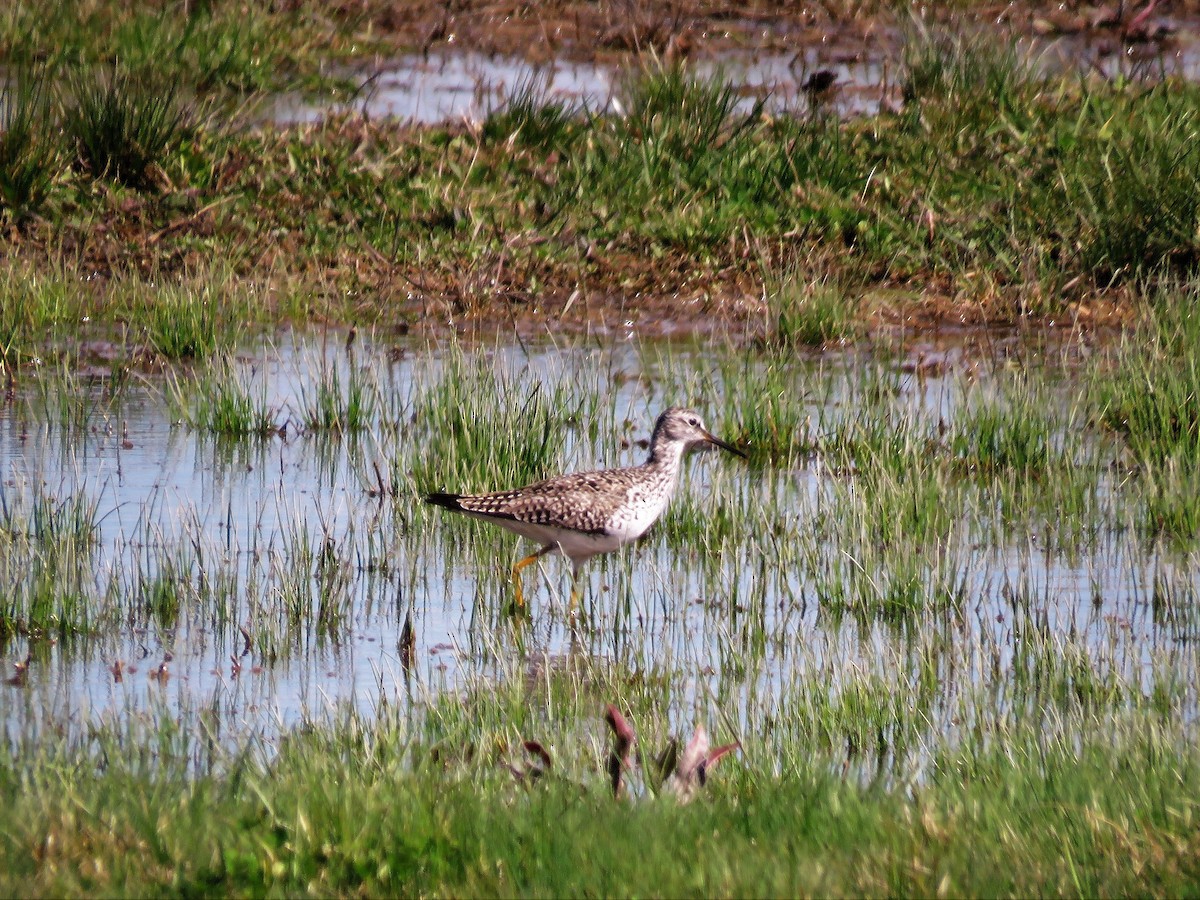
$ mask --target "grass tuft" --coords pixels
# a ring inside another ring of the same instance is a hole
[[[333,362],[322,360],[318,365],[311,381],[306,380],[302,388],[300,402],[300,417],[304,427],[309,430],[348,434],[364,431],[372,425],[379,409],[379,388],[367,368],[355,365],[353,360],[344,368]]]
[[[232,436],[264,436],[278,431],[277,413],[267,402],[267,386],[265,380],[256,380],[232,356],[221,354],[211,361],[199,378],[173,373],[167,375],[167,395],[175,417],[193,428],[219,435]]]
[[[78,161],[97,178],[106,178],[139,190],[148,190],[156,185],[169,157],[180,145],[187,118],[176,84],[153,79],[148,74],[115,66],[107,70],[81,68],[74,71],[68,86],[69,97],[64,123],[68,138],[73,142]]]
[[[0,575],[8,586],[0,600],[0,640],[19,634],[35,639],[49,638],[67,641],[94,629],[96,613],[91,601],[99,523],[97,502],[80,494],[70,494],[61,500],[41,492],[28,499],[0,489]]]
[[[901,81],[902,96],[906,104],[917,111],[924,112],[931,106],[963,123],[1021,117],[1041,85],[1033,63],[1023,55],[1014,41],[997,40],[995,34],[983,33],[969,35],[932,31],[918,26],[910,31],[904,49],[904,70]]]
[[[575,106],[552,98],[549,89],[549,78],[535,71],[519,80],[512,89],[495,108],[490,109],[482,125],[481,135],[486,142],[507,142],[548,152],[569,148],[576,134],[580,111]]]
[[[1080,268],[1094,271],[1101,282],[1120,280],[1155,271],[1194,272],[1200,260],[1200,112],[1195,88],[1161,85],[1148,90],[1132,87],[1116,92],[1088,91],[1081,100],[1075,127],[1058,132],[1058,178],[1064,194],[1059,216],[1066,214],[1080,257]]]
[[[529,483],[562,471],[578,432],[594,436],[600,433],[613,434],[616,428],[605,430],[604,409],[592,379],[603,377],[603,370],[595,369],[574,373],[574,380],[560,372],[541,374],[503,362],[455,351],[440,358],[441,370],[430,382],[417,388],[412,399],[412,424],[421,441],[408,475],[418,494],[440,489],[464,492],[492,490]]]
[[[987,475],[1010,473],[1036,478],[1049,476],[1060,460],[1054,446],[1055,430],[1052,420],[1044,411],[1051,405],[1045,400],[1038,402],[1017,390],[1010,390],[1002,397],[986,397],[971,405],[967,411],[956,418],[949,439],[949,451],[958,466],[969,472]]]
[[[1200,514],[1196,512],[1195,491],[1200,482],[1200,317],[1193,311],[1200,298],[1200,282],[1193,281],[1164,288],[1141,330],[1123,338],[1113,355],[1096,363],[1090,376],[1095,419],[1122,437],[1128,462],[1136,468],[1145,489],[1143,522],[1152,534],[1165,533],[1188,542],[1200,534]]]
[[[60,168],[58,147],[52,136],[48,91],[49,73],[45,67],[24,66],[6,70],[0,88],[0,207],[9,218],[19,221],[36,214],[41,210]]]
[[[842,286],[827,281],[802,283],[795,274],[789,274],[773,283],[769,282],[765,285],[768,313],[773,321],[769,339],[783,346],[820,346],[827,343],[849,340],[859,332],[858,305]]]
[[[168,360],[207,359],[219,350],[234,345],[239,338],[241,305],[237,297],[229,295],[229,286],[210,272],[207,276],[159,285],[135,283],[132,297],[131,302],[144,304],[139,314],[143,321],[149,345],[156,354]]]

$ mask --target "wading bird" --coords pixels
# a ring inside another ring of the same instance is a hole
[[[683,460],[689,451],[717,447],[746,458],[742,451],[709,433],[698,413],[673,406],[660,415],[655,425],[646,462],[638,466],[577,473],[554,477],[520,488],[479,495],[432,493],[425,498],[426,502],[493,523],[541,544],[541,548],[518,562],[511,571],[517,606],[525,606],[519,572],[546,554],[559,550],[573,563],[571,607],[577,602],[576,582],[581,565],[595,555],[612,551],[644,535],[665,510],[678,483]]]

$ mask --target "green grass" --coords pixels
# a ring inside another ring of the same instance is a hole
[[[115,67],[106,73],[78,69],[69,80],[70,99],[65,107],[64,126],[68,140],[73,144],[78,162],[96,178],[107,178],[135,189],[148,190],[159,182],[169,154],[175,152],[183,139],[187,114],[179,98],[177,84],[151,79],[148,74]]]
[[[177,571],[173,562],[164,571],[157,573],[154,578],[143,583],[140,587],[135,604],[143,621],[149,621],[161,628],[173,628],[177,626],[180,613],[189,600],[189,579],[186,571]]]
[[[1147,208],[1137,226],[1149,243],[1138,259],[1113,270],[1097,250],[1101,231],[1117,235],[1130,226],[1125,213],[1095,211],[1069,191],[1100,197],[1089,181],[1104,164],[1075,156],[1100,141],[1105,125],[1092,110],[1102,101],[1118,121],[1152,111],[1159,155],[1182,160],[1191,152],[1190,86],[1169,84],[1142,92],[1035,80],[1015,89],[1003,119],[977,83],[978,104],[967,110],[957,93],[931,95],[914,113],[846,123],[769,121],[735,109],[728,87],[671,70],[647,73],[627,90],[627,117],[595,116],[576,123],[583,135],[557,150],[523,146],[501,161],[492,145],[454,136],[412,148],[418,159],[433,148],[446,157],[434,178],[419,161],[397,160],[400,172],[424,174],[399,184],[377,247],[401,247],[408,222],[419,237],[396,255],[401,265],[433,264],[417,281],[478,294],[475,280],[498,272],[518,297],[527,294],[530,279],[569,290],[611,276],[626,290],[654,290],[658,273],[675,272],[675,290],[720,290],[725,272],[762,277],[744,258],[747,241],[754,256],[809,259],[823,276],[833,267],[841,291],[853,297],[859,283],[933,280],[1008,316],[1023,310],[1057,312],[1074,297],[1101,290],[1131,290],[1163,266],[1189,268],[1195,218],[1182,198],[1168,216]],[[807,341],[836,339],[852,332],[853,306],[824,291],[793,293],[789,288],[773,304],[775,321],[786,338]],[[1187,167],[1141,166],[1132,158],[1103,190],[1124,197],[1121,178],[1141,177],[1164,205],[1185,185]],[[588,235],[591,257],[581,261],[573,244],[553,239],[562,230]],[[947,58],[962,91],[972,84],[968,59]],[[610,275],[603,259],[639,261]],[[371,205],[376,186],[363,184],[363,201]],[[552,239],[528,244],[529,231]],[[432,233],[418,226],[437,222]]]
[[[39,495],[34,499],[23,519],[12,519],[5,529],[15,536],[22,536],[53,551],[72,543],[87,547],[92,545],[96,538],[98,505],[85,499],[80,495],[70,494],[60,501],[51,496]],[[25,522],[24,528],[19,524],[21,520]]]
[[[476,763],[431,754],[400,720],[386,713],[378,724],[352,718],[291,735],[271,760],[249,754],[216,759],[196,774],[188,762],[203,740],[168,724],[146,734],[100,729],[85,750],[53,739],[0,767],[0,795],[11,812],[0,831],[0,890],[71,895],[115,892],[405,894],[686,896],[855,893],[878,894],[1187,894],[1197,876],[1195,825],[1199,767],[1192,748],[1175,744],[1150,723],[1137,723],[1113,740],[1044,749],[1034,732],[1018,731],[1003,746],[939,755],[930,779],[911,786],[859,785],[828,770],[818,761],[775,777],[721,763],[702,798],[686,806],[667,799],[615,803],[598,764],[566,770],[576,749],[558,746],[549,776],[522,786],[488,752]],[[90,754],[107,761],[103,767],[86,764]]]
[[[333,363],[323,359],[316,364],[311,381],[306,380],[300,399],[300,419],[305,429],[345,434],[361,432],[373,423],[379,404],[379,387],[372,380],[371,373],[355,365],[352,358],[346,370]]]
[[[1122,339],[1115,351],[1092,367],[1091,384],[1094,419],[1121,437],[1124,448],[1123,461],[1137,469],[1144,490],[1143,525],[1149,532],[1190,540],[1200,534],[1200,518],[1196,512],[1194,488],[1200,481],[1200,375],[1194,355],[1200,347],[1200,326],[1192,310],[1198,286],[1193,282],[1164,287],[1141,330]]]
[[[482,124],[481,135],[485,141],[501,143],[508,142],[547,151],[569,149],[580,129],[581,110],[568,103],[555,100],[551,94],[548,79],[534,74],[519,80],[497,105],[490,109]]]
[[[0,279],[0,363],[9,367],[40,357],[85,316],[86,303],[78,284],[65,272],[48,265],[45,271],[38,271],[37,267],[30,265],[9,267]]]
[[[540,377],[528,368],[453,349],[439,359],[440,371],[424,386],[416,385],[411,401],[412,433],[419,441],[406,475],[416,493],[444,490],[467,493],[524,484],[550,476],[567,461],[564,444],[580,431],[593,439],[605,427],[596,379],[603,377],[603,371],[577,372],[575,382],[553,371],[550,377]]]
[[[167,372],[166,393],[173,417],[193,428],[214,434],[232,437],[245,436],[267,436],[279,430],[278,411],[268,405],[266,379],[255,379],[253,373],[229,356],[219,356],[211,361],[199,376],[188,373]]]
[[[1194,456],[1200,454],[1200,376],[1193,355],[1200,346],[1200,318],[1193,313],[1198,287],[1194,282],[1164,291],[1157,309],[1151,310],[1144,328],[1123,338],[1116,350],[1116,357],[1111,364],[1098,366],[1095,373],[1095,403],[1100,421],[1124,437],[1135,459],[1156,462],[1175,455]]]
[[[623,114],[568,109],[533,81],[520,84],[477,131],[440,127],[414,129],[344,118],[288,128],[237,129],[237,116],[206,114],[180,130],[169,97],[190,97],[187,79],[152,69],[152,83],[176,87],[146,94],[133,76],[76,76],[78,90],[95,114],[69,116],[74,143],[38,163],[84,150],[85,166],[45,169],[38,217],[27,217],[20,252],[4,264],[14,278],[60,269],[103,292],[120,292],[122,283],[219,260],[265,287],[262,316],[277,322],[297,318],[375,326],[416,321],[553,315],[570,303],[576,311],[654,300],[670,319],[674,295],[690,317],[691,302],[763,296],[769,337],[784,346],[841,341],[858,335],[874,287],[901,287],[956,304],[954,309],[1003,321],[1031,313],[1059,317],[1097,298],[1123,306],[1196,269],[1196,86],[1172,81],[1144,86],[1041,74],[1000,41],[913,37],[905,77],[911,100],[902,110],[864,119],[770,117],[742,104],[733,85],[677,67],[650,68],[632,76],[617,94]],[[12,133],[13,147],[49,146],[60,139],[35,117]],[[116,305],[99,304],[95,316],[110,324],[120,316]],[[106,172],[153,192],[95,180]]]
[[[227,270],[215,269],[159,284],[137,280],[127,283],[123,305],[134,311],[142,325],[147,343],[154,353],[168,360],[207,359],[219,351],[231,349],[238,340],[250,311],[252,290],[237,282],[235,275]]]
[[[98,505],[80,488],[67,496],[7,491],[0,537],[0,647],[6,668],[29,653],[28,685],[11,687],[0,776],[0,893],[803,894],[1184,894],[1196,885],[1195,569],[1197,472],[1195,86],[1045,78],[1001,45],[933,37],[910,47],[906,109],[867,120],[769,118],[741,105],[731,86],[674,68],[648,70],[620,89],[625,116],[563,108],[530,83],[517,89],[479,131],[336,120],[322,125],[230,131],[203,120],[141,172],[158,190],[96,178],[110,166],[50,168],[34,214],[18,216],[0,281],[0,352],[16,399],[2,408],[5,427],[52,467],[88,472],[114,406],[88,407],[89,378],[68,376],[78,341],[100,334],[148,369],[150,408],[161,399],[153,366],[169,366],[167,411],[207,435],[269,431],[282,409],[319,435],[293,443],[238,441],[196,458],[234,498],[243,470],[279,472],[277,493],[203,523],[197,510]],[[722,436],[746,445],[754,459],[693,461],[671,514],[642,543],[585,569],[583,615],[568,635],[559,560],[546,559],[525,627],[503,615],[517,539],[423,507],[422,491],[499,489],[564,470],[631,461],[663,405],[696,402]],[[911,374],[882,345],[835,346],[858,335],[867,288],[928,285],[998,317],[1069,312],[1075,300],[1151,301],[1147,322],[1082,366],[1028,350],[997,372],[986,349],[945,373]],[[626,353],[602,342],[548,348],[403,345],[388,357],[389,324],[555,314],[578,289],[576,311],[603,297],[697,300],[764,297],[769,340]],[[70,720],[58,734],[49,661],[80,677],[105,677],[104,641],[133,627],[200,633],[220,649],[221,692],[200,711],[162,690],[160,715]],[[375,708],[256,737],[240,719],[254,683],[226,681],[225,652],[245,652],[282,683],[352,654],[409,614],[419,629],[402,707],[381,674]],[[276,39],[274,13],[253,13],[236,33],[218,2],[183,20],[174,8],[111,19],[123,55],[170,50],[159,74],[239,90],[264,82],[264,20]],[[606,702],[627,711],[648,754],[702,721],[717,741],[743,741],[695,803],[608,796]],[[300,363],[273,410],[264,384],[225,356],[253,324],[342,321],[376,327],[372,341]],[[72,64],[113,64],[66,39],[82,27],[46,6],[44,31]],[[555,762],[539,784],[516,783],[523,739],[543,742]],[[459,670],[442,674],[421,629],[450,621]],[[23,152],[42,140],[32,117]],[[110,514],[120,538],[98,538]]]
[[[77,439],[86,441],[89,430],[111,432],[126,382],[127,371],[119,361],[106,374],[81,374],[77,359],[60,359],[54,366],[46,365],[39,373],[25,408],[30,419],[35,422],[53,425]]]
[[[1070,468],[1082,423],[1069,419],[1060,426],[1048,411],[1054,407],[1054,397],[1037,397],[1028,384],[1018,379],[1016,383],[999,389],[1000,399],[994,396],[978,398],[964,413],[957,416],[948,440],[950,453],[961,467],[976,474],[1021,475],[1036,478],[1049,477]]]
[[[321,8],[305,3],[278,10],[242,6],[222,0],[201,3],[124,5],[100,0],[17,0],[0,13],[0,57],[17,61],[43,60],[53,67],[121,64],[139,70],[156,69],[170,80],[204,92],[243,92],[291,87],[302,80],[317,80],[320,55],[344,50],[357,26],[352,15],[339,22],[325,15]]]
[[[783,349],[763,355],[728,356],[725,361],[724,380],[736,389],[725,396],[727,405],[719,432],[741,447],[757,461],[771,461],[782,464],[797,461],[814,450],[816,442],[809,421],[813,400],[809,395],[810,387],[800,378],[791,355]]]
[[[1114,94],[1098,91],[1085,92],[1079,107],[1076,130],[1058,136],[1064,207],[1073,220],[1067,226],[1084,269],[1095,272],[1098,281],[1120,280],[1161,269],[1194,271],[1200,255],[1197,227],[1200,221],[1200,116],[1188,90],[1156,90],[1142,95],[1130,89]],[[1127,120],[1128,127],[1114,127]]]
[[[19,221],[38,212],[50,190],[59,168],[57,147],[52,137],[46,69],[32,66],[6,70],[0,89],[0,207],[8,219]]]
[[[856,301],[836,284],[820,283],[804,285],[798,284],[794,276],[781,279],[778,283],[767,288],[767,305],[773,322],[768,338],[784,346],[795,345],[820,346],[832,341],[852,339],[859,329]]]
[[[1014,116],[1022,117],[1040,93],[1041,83],[1033,62],[1022,55],[1014,41],[991,33],[963,35],[922,28],[915,20],[904,46],[904,63],[901,91],[914,116],[926,116],[931,113],[955,116],[962,125],[973,124],[981,120],[1003,121]]]
[[[279,353],[252,365],[295,367],[278,387],[286,409],[337,373],[340,410],[348,371],[376,398],[356,440],[279,441],[214,464],[232,496],[241,470],[270,471],[266,496],[241,507],[221,496],[214,514],[153,499],[111,511],[88,500],[8,497],[0,565],[13,590],[0,614],[5,663],[34,654],[6,736],[15,749],[0,765],[0,890],[19,893],[648,894],[1180,894],[1196,879],[1196,796],[1193,536],[1165,549],[1155,533],[1127,525],[1150,499],[1153,469],[1129,464],[1131,435],[1103,418],[1105,390],[1132,405],[1147,392],[1121,386],[1184,376],[1185,326],[1159,318],[1160,330],[1110,347],[1083,364],[1040,347],[1014,349],[1009,364],[917,376],[894,354],[855,347],[808,361],[777,345],[628,348],[602,345],[456,346],[396,355],[374,338]],[[749,465],[733,457],[691,461],[673,511],[642,543],[585,568],[581,617],[566,621],[561,560],[543,563],[549,585],[530,586],[529,622],[509,619],[507,569],[520,551],[485,525],[443,517],[418,502],[422,489],[492,489],[556,471],[638,459],[655,410],[695,398],[722,435],[765,447]],[[147,711],[55,730],[37,717],[51,669],[39,660],[53,637],[59,665],[92,665],[90,677],[109,677],[87,648],[131,626],[177,636],[203,629],[220,673],[212,694],[182,701],[183,655]],[[397,640],[399,621],[416,622],[412,658],[403,671],[391,646],[381,650],[378,688],[356,685],[360,713],[339,709],[287,727],[245,725],[262,678],[308,690],[324,682],[291,679],[368,646],[359,639]],[[630,800],[611,799],[605,704],[615,703],[636,727],[642,765],[702,724],[714,742],[741,741],[690,805],[656,793],[645,769],[629,772]],[[250,376],[220,358],[171,372],[187,403]],[[431,646],[447,621],[456,645],[450,675]],[[524,741],[539,741],[553,761],[537,780]],[[1138,426],[1139,441],[1168,443],[1184,434]],[[158,391],[134,383],[121,397],[132,408]],[[99,539],[108,514],[118,517],[120,537]]]
[[[45,493],[27,494],[7,489],[0,491],[0,570],[8,587],[0,601],[0,641],[19,635],[35,640],[46,639],[67,642],[93,631],[98,624],[97,606],[92,603],[94,579],[93,572],[98,551],[99,504],[81,493],[65,495],[62,500]]]

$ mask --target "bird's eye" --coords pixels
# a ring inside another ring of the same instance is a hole
[[[692,417],[688,419],[688,424],[693,427],[699,427],[700,423],[698,418]]]

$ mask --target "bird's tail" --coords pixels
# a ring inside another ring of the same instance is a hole
[[[455,511],[463,511],[460,500],[463,495],[448,493],[435,492],[429,494],[424,498],[427,503]]]

